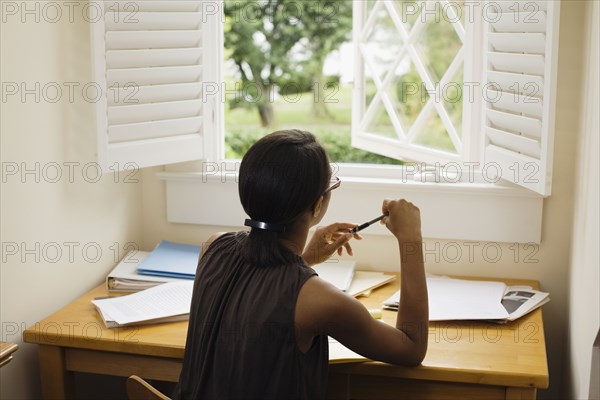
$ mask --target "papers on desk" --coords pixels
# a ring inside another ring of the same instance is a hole
[[[186,280],[187,281],[165,283],[133,294],[92,300],[107,328],[113,328],[122,326],[187,320],[189,316],[194,281]]]
[[[387,275],[381,272],[365,271],[355,271],[355,261],[342,260],[337,262],[327,262],[313,266],[313,268],[318,274],[320,278],[330,283],[350,295],[356,297],[363,295],[368,296],[372,290],[394,280],[395,275]]]
[[[187,280],[187,278],[179,278],[156,276],[137,274],[137,266],[151,253],[143,251],[131,251],[125,255],[119,263],[109,274],[106,279],[106,286],[108,291],[113,292],[134,292],[150,288],[166,282],[173,282]]]
[[[339,260],[336,262],[326,262],[313,266],[313,268],[322,279],[341,289],[339,290],[345,291],[350,287],[355,273],[355,269],[356,261]]]
[[[549,294],[537,291],[528,286],[518,286],[510,287],[501,282],[464,280],[438,276],[427,277],[427,284],[429,300],[429,321],[456,320],[488,320],[496,322],[512,321],[539,307],[549,301]],[[397,310],[400,299],[400,290],[383,303],[383,308]]]
[[[328,337],[329,351],[329,362],[332,364],[340,363],[363,362],[368,361],[368,359],[354,352],[346,347],[338,341],[332,337]]]
[[[366,271],[355,271],[353,279],[349,287],[346,291],[346,293],[354,297],[365,296],[369,296],[372,290],[376,288],[384,285],[396,279],[395,275],[387,275],[382,272]]]
[[[112,292],[133,292],[143,290],[167,282],[175,282],[184,279],[194,279],[201,250],[201,246],[162,241],[152,252],[136,251],[129,252],[109,274],[106,279],[107,289]]]

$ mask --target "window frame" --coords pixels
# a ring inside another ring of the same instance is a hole
[[[361,131],[361,122],[367,111],[364,106],[364,88],[355,75],[352,109],[360,111],[353,113],[352,130],[352,146],[391,158],[415,160],[433,163],[440,162],[471,161],[476,159],[479,154],[479,131],[472,128],[479,128],[480,122],[478,109],[481,103],[480,96],[475,96],[471,102],[463,100],[463,106],[461,128],[463,133],[461,141],[462,149],[454,155],[432,148],[422,147],[425,149],[420,151],[420,146],[409,143],[401,143],[396,138],[392,139]],[[464,38],[462,48],[462,58],[464,82],[480,82],[482,75],[481,61],[483,57],[483,47],[480,42],[483,34],[483,24],[481,18],[475,18],[472,22],[467,21],[463,26],[464,32]],[[363,76],[365,67],[361,50],[361,39],[364,22],[370,19],[364,12],[365,4],[355,2],[354,9],[354,26],[359,28],[359,32],[353,31],[354,67],[359,76]],[[475,8],[477,14],[481,5]],[[355,11],[362,7],[361,12]],[[422,14],[418,14],[420,19]]]
[[[382,199],[404,197],[418,205],[423,213],[423,237],[454,240],[523,243],[540,243],[542,239],[542,214],[544,197],[527,189],[505,181],[495,181],[480,170],[475,171],[466,181],[451,183],[454,179],[448,175],[438,175],[428,172],[420,175],[415,173],[414,167],[385,166],[370,164],[333,164],[333,168],[343,181],[342,186],[333,197],[331,206],[323,224],[338,221],[359,222],[370,219],[378,213]],[[167,166],[165,172],[157,173],[157,177],[166,182],[167,202],[167,220],[171,222],[236,227],[242,227],[244,215],[237,193],[237,171],[239,161],[221,159],[217,152],[223,150],[214,144],[201,163]],[[473,135],[468,153],[471,160],[480,155],[482,143],[481,135],[482,102],[477,95],[464,126],[471,126]],[[481,60],[474,56],[467,59],[466,53],[464,65],[465,74],[481,79],[483,67]],[[483,37],[475,33],[484,31],[481,20],[470,33],[472,51],[481,58],[483,54]],[[224,144],[223,111],[215,113],[215,129],[210,136],[213,143]],[[366,234],[387,234],[385,227],[373,226]],[[444,214],[439,211],[452,207]]]
[[[343,182],[331,199],[328,211],[321,225],[336,222],[348,222],[361,223],[379,214],[382,200],[386,198],[404,198],[416,204],[421,209],[423,237],[430,238],[479,242],[484,241],[519,243],[541,243],[541,235],[543,200],[542,196],[514,185],[495,184],[483,182],[463,183],[447,183],[384,177],[374,178],[364,176],[370,172],[359,165],[346,165],[347,169],[340,167],[336,172]],[[221,226],[241,228],[246,217],[239,201],[237,182],[239,162],[203,162],[195,165],[200,172],[192,172],[184,165],[157,173],[157,177],[166,182],[167,204],[167,220],[172,223],[182,223]],[[389,233],[383,226],[371,226],[365,234],[385,235]],[[389,173],[389,168],[371,167]]]
[[[438,163],[458,161],[465,163],[476,162],[483,168],[494,167],[504,179],[547,197],[551,193],[559,27],[560,2],[520,1],[501,3],[485,0],[472,4],[473,20],[465,22],[464,59],[464,83],[471,81],[474,91],[463,89],[463,145],[456,156],[424,146],[414,145],[409,137],[389,138],[367,131],[376,108],[385,105],[392,120],[390,105],[376,96],[368,109],[364,108],[366,72],[372,64],[366,54],[364,35],[370,31],[376,14],[383,12],[391,16],[399,30],[403,29],[390,2],[379,0],[368,15],[365,3],[355,3],[354,42],[356,77],[353,110],[352,145],[360,149],[393,158]],[[413,42],[406,39],[400,54],[413,60],[422,79],[426,73],[415,51]],[[449,5],[448,0],[438,0],[430,4]],[[416,13],[422,18],[427,8]],[[414,25],[410,33],[412,37],[418,27]],[[415,122],[423,119],[423,109]],[[389,81],[390,71],[384,80]],[[431,104],[431,97],[425,106]]]

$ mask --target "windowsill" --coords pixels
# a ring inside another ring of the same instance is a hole
[[[336,174],[342,179],[342,186],[333,193],[328,212],[321,224],[343,221],[359,223],[373,218],[379,213],[383,198],[405,198],[419,207],[421,211],[423,236],[429,238],[476,241],[540,243],[543,197],[517,186],[477,182],[438,183],[411,179],[370,178],[356,170],[354,165],[340,167]],[[240,204],[237,189],[237,175],[233,169],[223,168],[223,173],[181,172],[161,172],[156,175],[166,181],[167,201],[167,218],[169,222],[236,227],[241,227],[246,216]],[[388,234],[383,226],[375,225],[369,228],[368,234]],[[345,175],[353,170],[355,175]]]

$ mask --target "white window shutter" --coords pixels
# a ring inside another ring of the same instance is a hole
[[[483,160],[486,170],[498,171],[503,179],[515,183],[545,196],[549,196],[551,189],[557,65],[559,16],[560,1],[518,1],[502,2],[485,0],[484,7],[485,21],[482,138]]]
[[[95,79],[103,95],[96,104],[98,145],[98,158],[104,170],[115,170],[135,167],[140,168],[199,159],[205,156],[207,143],[213,143],[206,137],[212,130],[216,102],[205,93],[204,82],[218,82],[213,75],[219,70],[221,59],[217,57],[221,52],[216,39],[222,31],[220,2],[192,1],[136,1],[97,1],[93,3],[96,10],[101,10],[102,19],[92,23],[93,62]]]

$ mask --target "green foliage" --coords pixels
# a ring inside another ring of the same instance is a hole
[[[313,0],[307,1],[283,0],[258,1],[254,0],[224,0],[226,18],[225,47],[239,74],[240,93],[245,94],[250,93],[250,96],[235,96],[229,105],[232,109],[245,106],[258,108],[263,125],[272,125],[272,117],[263,109],[270,108],[269,94],[274,87],[278,87],[286,94],[301,93],[311,91],[317,83],[323,88],[323,66],[327,55],[338,48],[342,42],[349,41],[352,24],[352,0]],[[324,109],[324,100],[316,96],[316,101]]]
[[[308,130],[316,134],[334,162],[358,162],[392,164],[401,162],[352,148],[350,144],[351,98],[349,85],[339,84],[339,76],[327,77],[322,74],[324,61],[331,52],[350,39],[352,0],[315,0],[309,1],[283,0],[256,1],[248,0],[225,0],[227,20],[226,49],[237,67],[242,84],[256,83],[256,79],[266,88],[278,87],[282,96],[269,105],[276,113],[268,128],[260,128],[258,116],[254,111],[256,104],[243,100],[226,108],[226,135],[227,157],[241,158],[253,142],[273,130],[295,128]],[[452,25],[446,19],[429,17],[418,37],[415,47],[432,82],[438,84],[462,45]],[[420,76],[411,60],[407,56],[393,73],[397,74],[389,87],[385,88],[405,133],[411,127],[429,98]],[[456,151],[437,110],[433,108],[414,138],[414,143],[447,151]],[[436,98],[446,110],[460,138],[461,134],[463,70],[462,66],[441,90],[442,98]],[[374,133],[396,138],[395,129],[385,107],[379,102],[379,109],[369,127]],[[390,17],[377,19],[376,23],[385,25],[380,29],[391,34],[394,41],[397,31]],[[373,81],[368,75],[365,84],[366,104],[370,104],[377,91]],[[406,26],[411,28],[422,15],[407,15]],[[403,3],[416,4],[414,0],[400,0],[392,4],[398,10],[405,9]],[[248,15],[249,4],[256,10],[254,18],[244,18],[241,11]],[[264,39],[257,42],[255,34]],[[231,106],[245,106],[234,110]]]
[[[258,140],[265,135],[263,129],[257,128],[252,128],[245,130],[237,130],[226,135],[225,146],[225,157],[229,159],[241,159],[250,147]]]
[[[396,111],[405,122],[406,130],[411,126],[408,125],[414,121],[424,106],[428,97],[424,90],[422,82],[417,71],[412,68],[410,71],[401,76],[396,85],[396,93],[398,101],[396,105]]]
[[[355,148],[351,146],[350,132],[345,132],[335,129],[319,129],[314,132],[323,146],[326,150],[331,160],[340,163],[359,163],[382,164],[386,164],[403,165],[402,161],[389,158]]]
[[[330,158],[333,162],[346,163],[358,163],[389,164],[402,165],[402,161],[376,155],[376,154],[353,148],[350,143],[350,136],[349,132],[344,132],[334,128],[318,128],[310,131],[315,135],[326,150]],[[267,133],[261,128],[253,128],[246,130],[238,130],[229,133],[226,137],[226,158],[235,159],[241,159],[250,147],[258,140]]]

